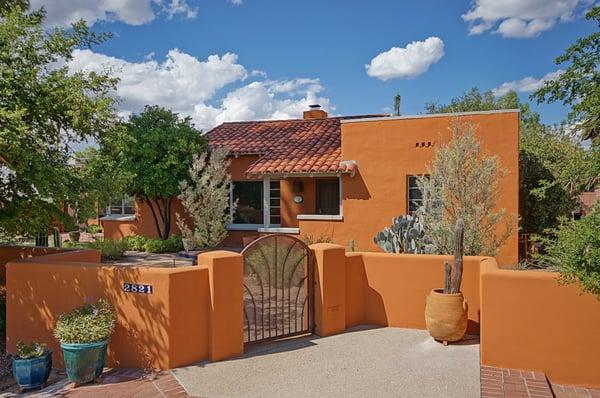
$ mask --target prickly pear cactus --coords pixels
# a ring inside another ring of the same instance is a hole
[[[423,226],[417,216],[407,215],[401,215],[393,218],[391,227],[386,227],[374,237],[374,242],[387,253],[424,253],[433,251],[432,246],[425,237]]]

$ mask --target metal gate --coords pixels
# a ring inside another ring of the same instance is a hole
[[[264,236],[254,241],[241,252],[244,258],[244,343],[253,343],[313,332],[314,320],[313,308],[314,304],[313,293],[314,288],[312,255],[306,244],[293,236],[277,234]]]

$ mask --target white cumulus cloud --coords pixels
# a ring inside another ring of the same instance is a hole
[[[530,93],[535,91],[542,87],[546,81],[554,80],[558,78],[564,71],[559,69],[559,70],[552,72],[548,73],[541,78],[538,79],[530,76],[522,79],[504,83],[498,87],[492,90],[493,94],[496,96],[501,96],[506,94],[511,91],[514,91],[524,93]]]
[[[551,28],[558,22],[565,22],[574,19],[582,9],[592,4],[594,0],[474,0],[471,9],[461,17],[469,24],[469,34],[478,35],[495,28],[494,32],[508,38],[527,38],[534,37]]]
[[[324,89],[318,79],[301,78],[285,80],[261,80],[266,74],[251,74],[239,63],[237,54],[211,55],[202,60],[176,49],[170,50],[163,62],[158,62],[152,55],[139,62],[132,62],[87,50],[74,50],[73,57],[68,64],[71,71],[97,71],[110,70],[120,79],[116,94],[120,99],[120,111],[122,115],[138,112],[147,104],[164,106],[183,115],[191,116],[197,127],[206,130],[226,121],[269,119],[284,119],[300,117],[309,104],[319,103],[326,109],[335,109],[328,98],[319,95]]]
[[[189,19],[195,18],[197,14],[197,8],[191,5],[185,0],[101,0],[97,1],[83,0],[31,0],[31,9],[37,9],[44,7],[47,13],[45,23],[51,26],[66,26],[73,22],[84,19],[91,25],[99,21],[119,21],[131,25],[140,25],[153,21],[158,14],[163,14],[170,18],[179,15]]]
[[[365,65],[368,75],[384,81],[395,78],[414,78],[427,71],[430,66],[438,62],[444,56],[444,43],[439,37],[430,37],[423,41],[415,41],[408,44],[405,48],[393,47],[387,51],[379,54],[371,60],[370,64]]]

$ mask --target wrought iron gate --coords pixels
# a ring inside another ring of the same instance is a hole
[[[293,236],[278,234],[264,236],[254,241],[241,252],[244,258],[244,343],[251,343],[270,340],[313,332],[314,320],[313,309],[314,305],[313,292],[314,288],[312,255],[306,244]]]

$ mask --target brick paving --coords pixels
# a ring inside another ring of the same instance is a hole
[[[552,388],[554,392],[556,398],[600,398],[600,389],[594,389],[562,385],[556,384],[552,384]]]
[[[186,398],[190,396],[170,372],[148,373],[140,369],[112,369],[105,372],[97,382],[75,387],[65,379],[41,390],[33,391],[22,394],[11,394],[6,396],[13,397],[43,398],[56,397],[83,398],[122,398],[126,397],[139,398]]]
[[[482,365],[480,374],[481,386],[481,398],[553,398],[554,396],[545,375],[541,372],[526,371],[511,369],[506,369],[487,366]]]
[[[595,389],[564,385],[550,383],[547,379],[544,373],[540,372],[492,367],[482,365],[480,369],[481,393],[481,398],[590,398],[600,398],[600,389]]]

